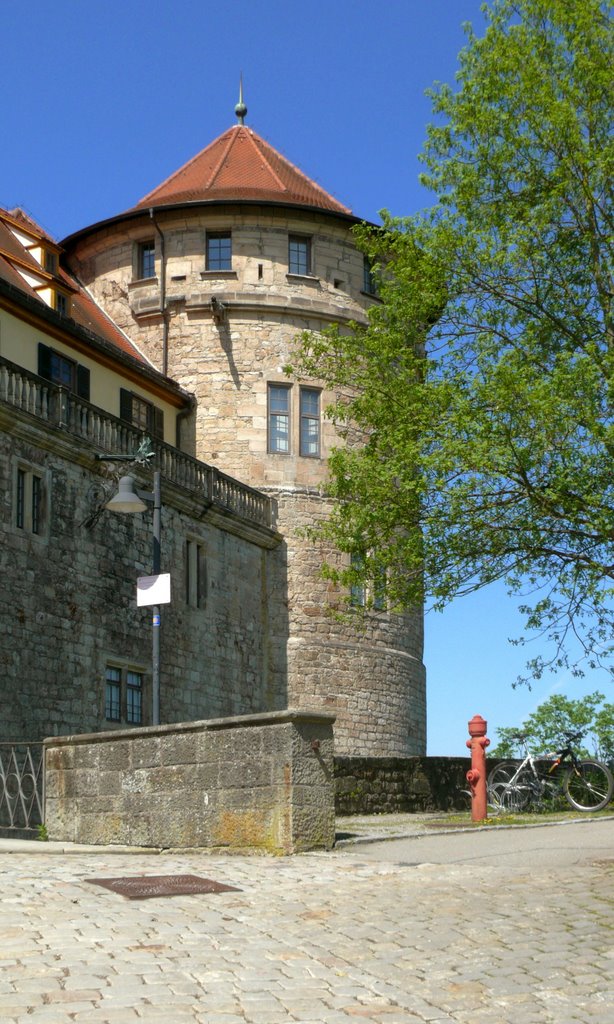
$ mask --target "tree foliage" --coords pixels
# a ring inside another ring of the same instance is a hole
[[[606,703],[603,693],[595,692],[575,701],[560,694],[555,694],[537,708],[520,727],[506,727],[497,730],[498,744],[489,751],[489,756],[506,758],[523,755],[522,745],[517,738],[519,734],[526,735],[529,747],[533,752],[543,754],[555,749],[560,749],[565,743],[565,732],[583,732],[585,745],[574,747],[584,757],[596,756],[606,762],[614,762],[614,703]]]
[[[614,55],[610,0],[493,0],[484,37],[476,38],[469,25],[455,88],[441,84],[431,92],[436,122],[430,127],[423,155],[425,184],[435,193],[436,204],[423,214],[399,221],[383,214],[383,227],[363,225],[355,233],[379,283],[380,299],[369,311],[368,323],[304,337],[292,372],[321,379],[337,397],[328,412],[346,441],[330,458],[331,517],[323,532],[344,552],[362,555],[351,564],[329,564],[324,572],[342,584],[368,583],[386,576],[390,605],[407,608],[427,598],[436,607],[497,580],[505,580],[510,593],[522,594],[528,629],[548,634],[554,642],[551,666],[567,665],[570,633],[579,638],[590,665],[605,661],[611,648],[614,565],[612,368],[614,360],[612,256],[612,70]],[[539,677],[546,664],[540,657],[529,664],[533,675]]]

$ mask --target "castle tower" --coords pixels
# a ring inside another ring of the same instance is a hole
[[[339,442],[323,411],[332,397],[317,383],[294,382],[283,373],[299,332],[362,319],[374,300],[363,258],[353,243],[351,229],[358,219],[246,125],[243,100],[235,108],[239,121],[125,213],[77,232],[63,242],[71,267],[113,319],[161,370],[197,396],[197,410],[192,439],[182,438],[183,449],[276,498],[278,513],[277,527],[284,539],[267,596],[270,637],[270,660],[279,700],[295,707],[322,707],[336,712],[336,752],[348,755],[399,756],[424,753],[426,717],[421,615],[396,615],[383,608],[369,613],[363,629],[330,615],[330,606],[340,601],[318,574],[325,552],[301,536],[301,529],[328,514],[323,492],[328,451]]]

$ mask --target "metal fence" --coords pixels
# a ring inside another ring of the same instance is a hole
[[[44,824],[44,752],[42,743],[12,743],[0,742],[0,834],[9,834],[13,831],[33,830]]]

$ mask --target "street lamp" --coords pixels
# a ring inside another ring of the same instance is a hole
[[[153,546],[152,569],[154,578],[160,574],[161,556],[161,473],[157,468],[153,473],[153,492],[144,492],[135,490],[135,481],[132,475],[123,476],[119,481],[118,491],[106,504],[106,508],[114,512],[131,514],[145,511],[148,503],[153,505]],[[152,725],[160,725],[160,605],[155,603],[152,607]],[[142,463],[155,455],[146,440],[135,455],[95,455],[97,461],[125,461]]]

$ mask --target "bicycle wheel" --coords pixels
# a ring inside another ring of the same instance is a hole
[[[519,764],[511,761],[503,761],[494,768],[487,777],[487,788],[502,785],[507,785],[519,769]]]
[[[614,789],[614,780],[609,770],[602,764],[596,761],[584,761],[570,768],[563,782],[563,791],[568,802],[574,809],[582,811],[597,811],[603,808],[610,802]]]
[[[514,762],[502,762],[492,770],[488,777],[487,787],[491,803],[507,811],[520,811],[525,808],[532,798],[533,786],[533,777],[531,771],[526,767],[519,769],[519,765]]]

